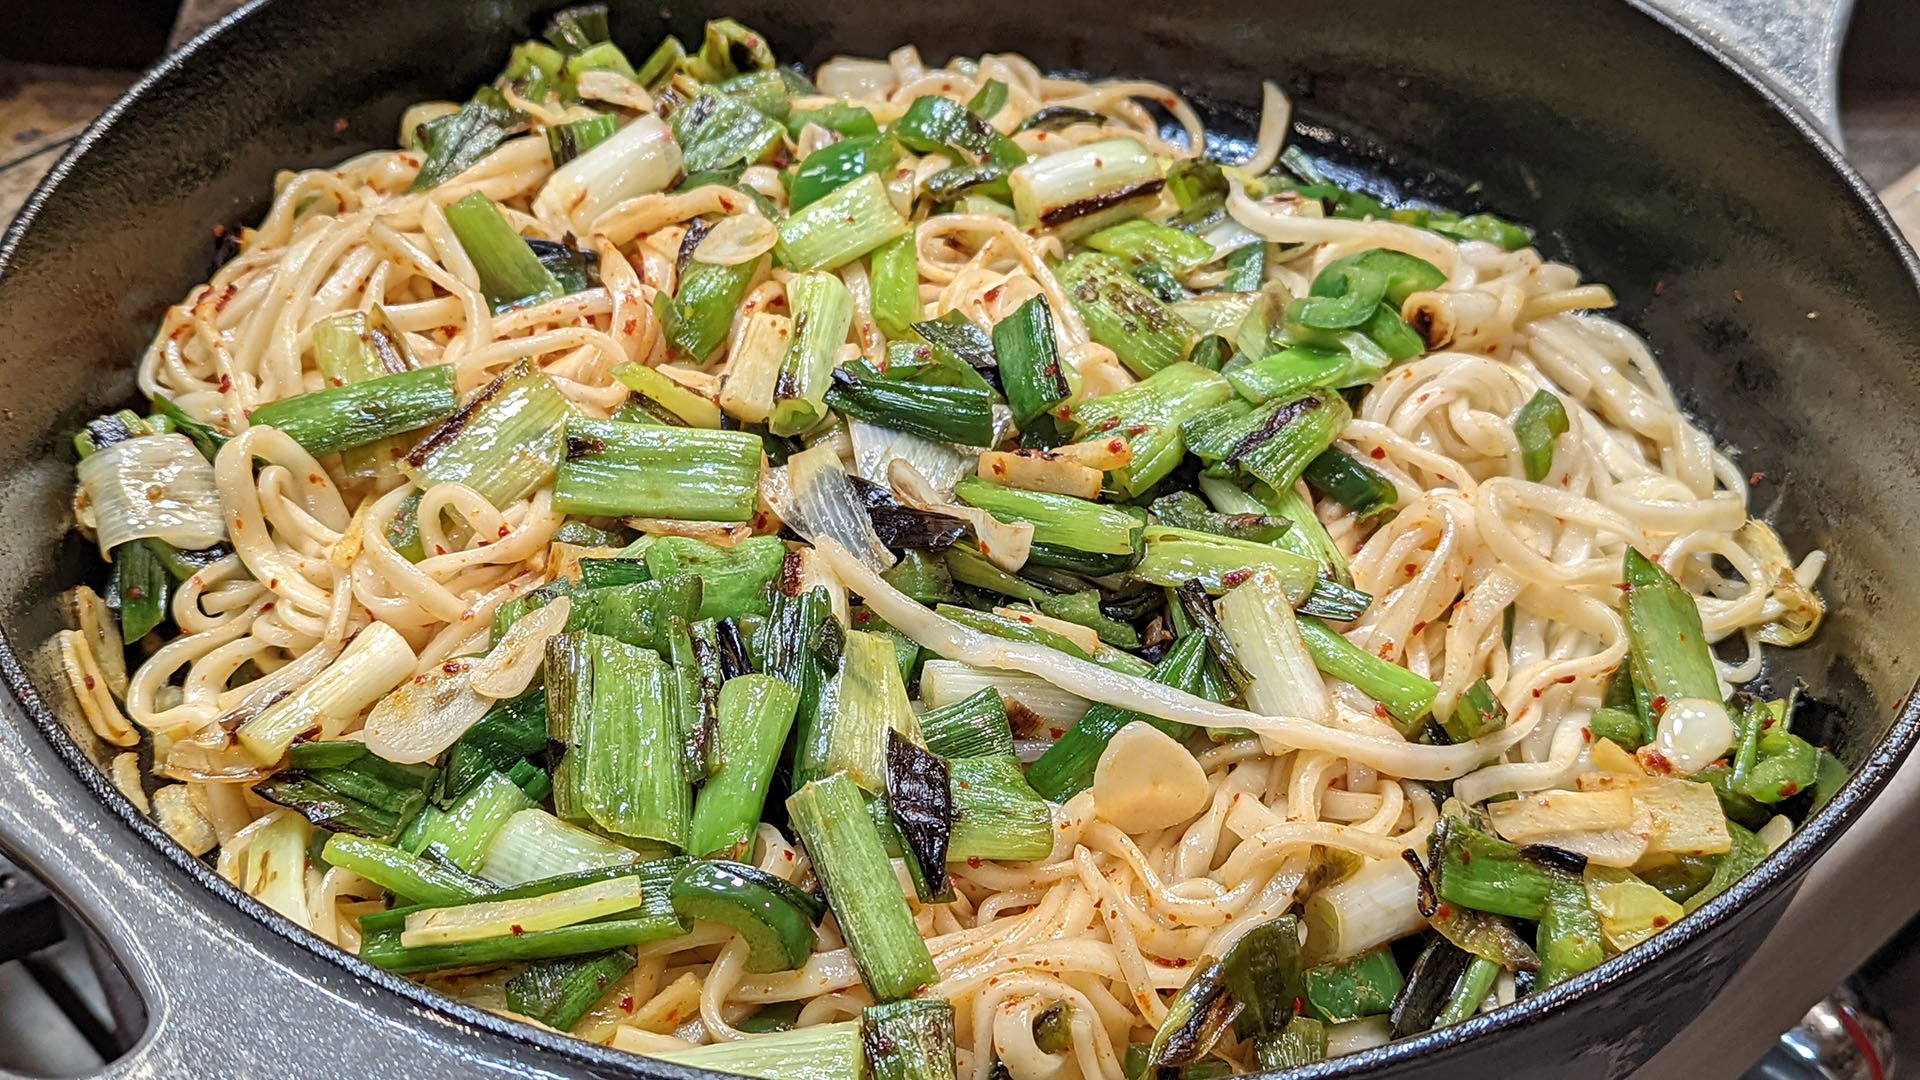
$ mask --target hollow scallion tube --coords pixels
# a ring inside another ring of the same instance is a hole
[[[1123,438],[1133,454],[1129,463],[1109,474],[1124,495],[1139,496],[1170,474],[1184,457],[1187,449],[1179,425],[1202,411],[1228,402],[1233,396],[1232,387],[1221,375],[1185,361],[1165,367],[1130,387],[1071,406],[1069,417],[1078,427],[1077,440],[1082,442]]]
[[[573,410],[567,398],[545,374],[521,360],[466,402],[450,419],[427,434],[406,458],[401,468],[421,489],[442,482],[461,483],[473,488],[497,507],[505,507],[549,482],[565,453],[564,427]]]
[[[478,191],[446,207],[447,222],[477,272],[482,290],[496,312],[541,303],[564,295],[560,284],[500,212],[496,204]]]
[[[794,721],[799,702],[799,689],[768,675],[750,674],[729,679],[720,690],[716,738],[719,769],[707,781],[696,797],[688,833],[688,852],[703,856],[736,851],[750,839],[762,813],[771,778]]]
[[[794,435],[808,430],[825,417],[825,400],[838,354],[852,324],[853,300],[845,284],[835,275],[819,270],[797,274],[788,285],[789,306],[792,311],[792,330],[775,384],[769,429],[777,435]]]
[[[782,263],[799,271],[834,270],[909,232],[908,222],[894,207],[879,176],[868,172],[826,194],[788,217],[780,226],[777,253]]]
[[[567,459],[559,468],[554,490],[555,509],[582,515],[629,516],[698,521],[744,521],[752,519],[757,503],[762,450],[759,438],[745,432],[663,427],[576,417],[567,422]]]
[[[881,1002],[908,998],[939,977],[926,944],[920,934],[878,832],[865,807],[858,786],[843,774],[834,773],[804,786],[787,799],[790,818],[807,849],[864,983]]]
[[[1107,254],[1090,252],[1076,255],[1061,266],[1057,273],[1060,283],[1084,321],[1093,340],[1112,350],[1122,363],[1138,377],[1145,378],[1183,358],[1195,335],[1193,329],[1136,281],[1119,260]]]
[[[451,367],[442,365],[324,389],[275,401],[256,409],[249,418],[252,425],[275,427],[316,456],[371,444],[390,436],[413,430],[452,414],[459,406]]]

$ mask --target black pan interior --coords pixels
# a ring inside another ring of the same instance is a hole
[[[1225,132],[1247,133],[1261,77],[1277,78],[1295,98],[1298,137],[1393,196],[1496,211],[1540,228],[1543,249],[1615,288],[1623,320],[1649,337],[1686,402],[1762,481],[1754,497],[1795,552],[1822,547],[1834,557],[1822,587],[1832,614],[1812,646],[1780,655],[1773,678],[1802,677],[1842,708],[1825,740],[1857,768],[1887,734],[1914,678],[1908,647],[1920,634],[1920,571],[1907,540],[1920,516],[1920,444],[1909,418],[1920,413],[1920,382],[1908,357],[1920,327],[1909,258],[1825,151],[1742,82],[1634,7],[1595,0],[1353,0],[1343,3],[1144,0],[1123,6],[1104,0],[981,0],[965,5],[744,0],[724,5],[614,5],[616,36],[640,56],[667,30],[697,41],[703,19],[729,13],[764,31],[783,58],[812,64],[840,52],[876,55],[916,41],[930,58],[1019,50],[1049,69],[1156,78],[1186,91]],[[214,266],[214,227],[257,219],[276,168],[320,165],[391,140],[402,107],[421,98],[460,97],[489,77],[550,4],[529,0],[338,1],[323,5],[269,4],[131,102],[17,236],[0,296],[0,626],[23,657],[58,628],[57,592],[100,573],[96,555],[68,533],[73,429],[87,416],[132,397],[132,363],[165,308]]]

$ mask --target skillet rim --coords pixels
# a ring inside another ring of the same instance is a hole
[[[1536,1025],[1557,1010],[1594,997],[1608,985],[1709,939],[1716,929],[1771,890],[1791,888],[1882,791],[1920,736],[1920,694],[1907,690],[1886,733],[1832,801],[1733,887],[1657,936],[1575,978],[1459,1024],[1293,1070],[1285,1075],[1310,1080],[1352,1077],[1443,1053],[1457,1045]],[[615,1050],[520,1022],[458,1002],[404,976],[385,971],[320,938],[245,894],[170,838],[115,787],[48,708],[20,662],[10,630],[0,626],[0,679],[58,756],[101,805],[203,887],[261,924],[269,932],[418,1007],[471,1029],[558,1055],[563,1060],[600,1072],[690,1080],[721,1075]],[[1748,69],[1684,23],[1644,0],[1617,1],[1697,50],[1766,103],[1834,173],[1899,260],[1920,301],[1920,261],[1869,186],[1822,131],[1764,75]],[[249,0],[158,61],[79,135],[34,189],[0,239],[0,284],[23,237],[80,159],[111,133],[126,110],[219,43],[219,38],[277,0]],[[161,1021],[150,1016],[139,1043],[150,1042]],[[224,923],[226,911],[207,912]]]

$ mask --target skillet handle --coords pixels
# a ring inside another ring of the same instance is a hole
[[[296,932],[289,923],[214,900],[181,868],[192,859],[163,835],[154,843],[113,833],[154,828],[131,824],[133,811],[62,731],[42,731],[17,703],[0,696],[0,851],[41,880],[111,953],[145,1008],[144,1030],[128,1052],[92,1076],[99,1078],[218,1076],[486,1076],[560,1079],[588,1075],[536,1055],[533,1048],[432,1013],[343,970],[325,958],[282,937]],[[102,800],[123,813],[103,813]]]
[[[1775,89],[1836,146],[1841,144],[1838,102],[1838,66],[1855,0],[1628,0],[1697,37]]]

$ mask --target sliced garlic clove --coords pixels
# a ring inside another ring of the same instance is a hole
[[[1134,721],[1114,735],[1096,766],[1093,787],[1096,816],[1131,834],[1146,833],[1176,825],[1199,814],[1207,805],[1210,787],[1204,770],[1192,754],[1175,740],[1145,722]]]

